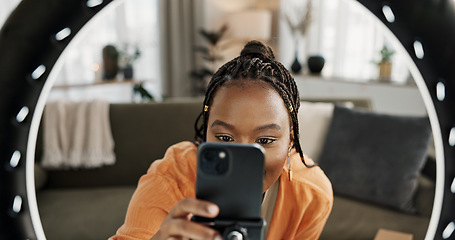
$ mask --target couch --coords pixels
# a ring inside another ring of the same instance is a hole
[[[201,109],[201,99],[190,100],[186,99],[165,102],[136,104],[130,103],[110,105],[110,123],[115,144],[116,164],[94,169],[58,170],[44,170],[38,165],[42,151],[41,132],[38,137],[37,148],[37,161],[35,174],[38,206],[42,223],[47,239],[53,240],[76,239],[108,239],[123,222],[128,204],[140,176],[144,174],[153,161],[162,157],[167,147],[177,142],[194,139],[194,121]],[[372,239],[380,227],[414,234],[414,239],[423,239],[429,220],[434,192],[434,179],[420,174],[418,189],[415,196],[416,213],[409,214],[376,204],[336,194],[332,212],[320,239]],[[370,101],[363,99],[304,99],[307,102],[333,102],[351,105],[356,108],[371,109]]]

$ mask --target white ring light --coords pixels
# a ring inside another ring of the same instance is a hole
[[[37,132],[40,118],[43,112],[45,100],[52,84],[52,68],[59,65],[57,59],[81,28],[98,12],[112,0],[68,0],[57,2],[50,0],[23,0],[5,24],[0,33],[0,89],[2,93],[0,97],[0,147],[0,160],[4,163],[0,169],[1,190],[0,209],[0,239],[46,239],[40,222],[35,196],[33,167]],[[436,148],[437,170],[436,189],[434,206],[426,239],[448,239],[454,237],[455,205],[455,163],[448,161],[455,157],[455,118],[453,111],[455,92],[454,83],[449,81],[455,79],[454,65],[455,59],[445,56],[437,47],[451,50],[455,41],[455,0],[397,0],[390,3],[383,3],[373,0],[359,0],[358,2],[371,11],[388,28],[387,32],[395,47],[400,51],[407,54],[410,68],[425,102],[433,131]],[[416,21],[406,21],[413,17],[410,8],[423,10],[429,17],[424,21],[432,20],[438,24],[439,31],[444,31],[445,38],[437,39],[425,29],[416,27],[411,24],[426,24],[420,19],[410,19]],[[22,29],[26,36],[37,40],[35,48],[22,50],[16,47],[19,52],[11,52],[8,47],[13,48],[14,36]],[[32,19],[45,13],[50,17]],[[9,56],[16,61],[1,61]],[[446,61],[439,64],[434,63],[440,58]],[[437,41],[438,45],[430,44],[431,41]],[[25,179],[18,177],[25,172]],[[444,63],[451,67],[443,68]],[[443,14],[434,14],[444,10]],[[42,25],[40,21],[49,21]],[[421,36],[409,36],[414,33]],[[56,7],[50,11],[49,6]],[[35,13],[30,16],[29,11]]]

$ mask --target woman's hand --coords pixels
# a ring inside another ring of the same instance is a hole
[[[151,240],[174,239],[199,239],[222,240],[221,235],[216,230],[191,221],[193,215],[210,218],[213,218],[217,216],[219,212],[218,206],[212,203],[205,201],[195,199],[191,199],[184,199],[175,205],[164,220],[160,229]]]

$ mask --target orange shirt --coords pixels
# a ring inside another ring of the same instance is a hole
[[[118,230],[115,236],[109,238],[113,240],[125,240],[140,239],[149,240],[159,229],[163,220],[171,209],[183,198],[195,198],[196,166],[197,162],[196,158],[197,148],[192,142],[182,142],[170,147],[167,151],[163,159],[155,161],[150,167],[145,175],[140,178],[137,188],[129,204],[124,224]],[[294,151],[291,158],[293,177],[289,182],[287,167],[283,167],[280,179],[279,188],[267,239],[318,239],[332,208],[333,198],[331,183],[319,167],[308,168],[303,165],[298,154]],[[308,158],[307,163],[313,164]]]

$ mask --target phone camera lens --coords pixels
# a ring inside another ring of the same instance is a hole
[[[221,175],[225,174],[228,170],[229,166],[228,160],[228,156],[227,152],[221,149],[207,149],[202,155],[201,167],[202,171],[208,174],[215,175]]]
[[[216,166],[216,172],[219,174],[224,174],[227,170],[227,162],[223,161],[220,161]]]
[[[204,156],[204,160],[208,161],[209,162],[214,162],[212,161],[216,160],[216,158],[217,154],[213,151],[211,150],[209,150],[205,152]]]

